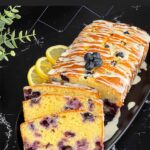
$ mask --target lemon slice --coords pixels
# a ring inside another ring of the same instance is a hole
[[[36,71],[41,78],[48,80],[48,74],[47,73],[51,70],[52,66],[52,65],[49,60],[45,57],[43,57],[39,58],[36,62],[36,63],[35,67]]]
[[[46,82],[46,80],[42,78],[38,75],[36,71],[35,66],[32,66],[29,70],[27,76],[29,85],[34,85],[44,83]]]
[[[55,64],[57,60],[60,56],[62,53],[63,52],[67,49],[68,49],[68,47],[63,45],[57,45],[55,46],[49,47],[46,51],[46,56],[49,61],[54,65]]]

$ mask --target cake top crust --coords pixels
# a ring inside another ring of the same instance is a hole
[[[143,59],[145,58],[148,50],[150,40],[150,36],[143,30],[137,27],[132,26],[122,23],[115,23],[107,21],[101,20],[97,20],[92,23],[88,25],[81,31],[79,35],[70,46],[68,50],[63,53],[51,71],[49,71],[49,78],[55,78],[55,75],[60,75],[62,74],[68,76],[68,75],[72,76],[81,77],[85,78],[86,76],[93,77],[97,81],[112,87],[120,93],[125,93],[129,88],[135,76],[139,69]],[[89,53],[93,53],[98,52],[102,60],[102,65],[93,69],[89,71],[85,68],[86,63],[84,59],[85,54]]]

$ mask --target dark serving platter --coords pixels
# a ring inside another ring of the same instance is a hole
[[[11,92],[9,96],[4,93],[6,101],[9,99],[7,110],[3,110],[4,112],[17,109],[18,111],[18,118],[16,123],[15,138],[17,141],[18,149],[22,150],[23,148],[19,127],[23,120],[23,115],[22,111],[23,110],[19,111],[21,107],[21,103],[20,99],[23,99],[23,95],[22,90],[23,86],[27,85],[27,81],[26,76],[28,69],[34,64],[37,59],[45,54],[46,48],[53,45],[60,44],[69,45],[82,29],[86,24],[88,24],[94,20],[99,19],[104,19],[114,21],[119,21],[140,27],[150,33],[150,20],[142,16],[147,15],[147,18],[150,18],[150,14],[149,13],[150,7],[132,7],[125,9],[120,12],[115,11],[114,13],[110,13],[112,8],[109,9],[105,15],[100,15],[94,12],[88,8],[84,6],[69,6],[67,7],[47,7],[42,10],[44,10],[42,14],[30,29],[36,28],[35,29],[37,33],[38,42],[32,43],[20,52],[20,54],[18,50],[18,55],[13,61],[12,59],[7,69],[0,73],[5,81],[1,81],[3,86],[11,87]],[[110,149],[121,137],[124,134],[140,111],[143,105],[148,98],[150,87],[150,53],[149,51],[146,61],[148,66],[146,71],[142,70],[140,74],[141,80],[138,84],[133,86],[128,94],[126,99],[125,104],[121,109],[121,116],[118,125],[119,129],[113,137],[109,141],[105,142],[105,149]],[[130,111],[127,109],[127,105],[130,101],[134,101],[136,104]],[[14,104],[14,100],[19,102],[16,104]],[[7,93],[7,90],[2,92]]]

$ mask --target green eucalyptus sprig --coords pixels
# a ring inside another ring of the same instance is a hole
[[[13,6],[15,7],[10,6],[6,9],[4,9],[3,13],[0,13],[0,61],[4,60],[9,61],[8,56],[15,56],[15,51],[12,49],[18,48],[16,41],[18,40],[19,41],[23,43],[25,43],[25,41],[31,41],[31,37],[34,37],[32,38],[36,39],[35,35],[35,30],[30,34],[29,35],[28,31],[24,31],[26,32],[20,31],[17,35],[15,30],[13,30],[12,33],[9,27],[14,21],[16,19],[21,19],[21,16],[18,14],[19,12],[18,8],[20,8],[20,6]],[[9,52],[6,52],[6,48],[11,49]]]

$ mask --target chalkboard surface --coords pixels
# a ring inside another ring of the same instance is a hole
[[[113,21],[119,21],[134,25],[140,27],[144,29],[150,33],[150,16],[149,12],[150,8],[149,6],[135,5],[128,6],[116,9],[115,5],[100,6],[102,11],[97,11],[97,9],[92,9],[88,6],[51,6],[33,7],[25,6],[21,8],[21,12],[23,17],[21,22],[16,22],[13,26],[13,28],[28,30],[36,29],[38,41],[34,41],[30,43],[26,43],[25,45],[20,44],[19,48],[16,50],[17,54],[16,58],[11,58],[9,62],[1,62],[0,65],[0,150],[7,150],[18,149],[18,140],[20,143],[20,139],[17,139],[19,133],[17,129],[18,125],[17,118],[21,118],[20,111],[21,113],[21,103],[23,99],[23,94],[22,90],[23,86],[27,85],[27,81],[26,76],[29,68],[34,64],[37,59],[45,54],[46,48],[52,45],[60,44],[69,45],[78,34],[85,25],[97,19],[105,19]],[[117,141],[117,145],[112,147],[121,150],[147,150],[148,142],[150,134],[150,117],[148,113],[150,109],[150,103],[148,100],[148,94],[150,86],[150,55],[149,53],[146,60],[148,64],[148,71],[143,71],[140,75],[142,79],[140,83],[135,86],[133,86],[126,100],[125,106],[122,109],[122,114],[119,125],[119,130],[115,136],[109,141],[105,144],[106,149],[111,146]],[[144,106],[142,110],[130,127],[121,139],[118,141],[118,139],[120,136],[127,128],[139,111],[144,104]],[[127,103],[130,101],[136,101],[136,109],[129,112],[127,110]]]

